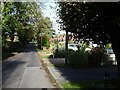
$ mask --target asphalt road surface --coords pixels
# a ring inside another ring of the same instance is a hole
[[[14,56],[7,59],[2,65],[2,88],[53,88],[53,87],[47,75],[47,74],[44,69],[39,59],[39,57],[35,49],[34,48],[34,43],[30,43],[26,49],[22,52],[17,54]]]

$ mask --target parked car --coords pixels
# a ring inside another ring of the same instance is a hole
[[[115,55],[112,48],[108,48],[110,49],[106,49],[107,54],[109,59],[112,63],[114,65],[118,64],[117,63],[116,60]]]
[[[68,49],[75,51],[79,50],[78,49],[78,44],[68,44]]]

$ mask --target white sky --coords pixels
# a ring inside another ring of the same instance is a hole
[[[65,32],[62,31],[57,30],[59,29],[59,24],[55,21],[59,19],[57,16],[56,11],[57,7],[54,1],[52,0],[53,1],[49,0],[51,1],[46,0],[46,3],[44,0],[43,4],[44,2],[44,7],[42,9],[43,13],[45,17],[49,17],[53,23],[53,30],[54,28],[57,34],[61,34]]]

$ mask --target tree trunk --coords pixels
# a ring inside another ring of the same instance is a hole
[[[11,39],[12,44],[14,40],[14,35],[13,35],[10,37]]]
[[[111,36],[112,47],[116,57],[117,61],[117,69],[118,73],[117,71],[118,77],[117,79],[118,81],[117,85],[118,83],[118,88],[120,88],[119,85],[120,87],[120,39],[119,41],[120,35],[120,27],[118,26],[116,27],[115,28]]]
[[[120,46],[119,48],[120,44],[116,45],[115,43],[112,43],[112,47],[116,57],[117,61],[117,69],[118,73],[117,71],[118,75],[118,80],[117,78],[118,82],[118,86],[120,86],[120,49],[119,51]]]
[[[65,46],[66,50],[65,57],[65,63],[67,66],[68,62],[68,31],[66,29],[66,41]]]

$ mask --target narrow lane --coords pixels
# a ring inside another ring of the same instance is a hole
[[[30,43],[30,44],[23,52],[19,53],[14,56],[9,58],[3,63],[2,68],[2,87],[5,88],[53,88],[53,87],[47,76],[47,74],[44,69],[39,59],[39,57],[37,53],[34,48],[34,44],[32,43]]]

